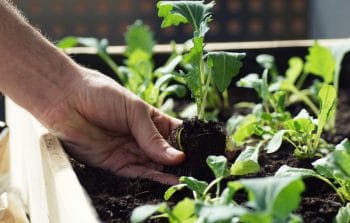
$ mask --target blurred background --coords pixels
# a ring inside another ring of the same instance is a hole
[[[227,41],[285,40],[290,39],[325,38],[348,37],[350,29],[347,20],[347,15],[350,8],[350,0],[337,0],[333,1],[325,0],[217,0],[214,15],[215,19],[211,26],[211,30],[208,35],[208,42]],[[187,26],[182,26],[178,28],[169,28],[164,30],[160,29],[160,20],[156,14],[156,5],[158,1],[150,0],[31,0],[13,0],[30,21],[52,40],[57,40],[68,35],[82,36],[105,37],[109,40],[111,44],[118,45],[123,44],[123,34],[126,30],[128,25],[133,23],[137,19],[142,19],[155,32],[158,43],[167,43],[172,39],[181,42],[191,38],[191,29]]]
[[[30,21],[34,25],[52,40],[57,40],[68,35],[82,36],[107,37],[111,44],[123,44],[123,34],[126,30],[128,25],[133,23],[136,19],[140,19],[150,26],[155,33],[158,43],[167,43],[172,39],[181,42],[191,37],[191,30],[188,26],[183,26],[179,28],[169,28],[164,30],[160,29],[160,20],[156,14],[156,5],[157,1],[153,0],[40,0],[14,0],[14,2],[23,13]],[[318,6],[323,2],[331,6],[334,5],[334,1],[321,0],[316,0],[313,2],[306,0],[217,0],[214,14],[215,19],[211,26],[211,30],[208,35],[208,42],[221,41],[244,41],[290,39],[302,39],[309,38],[315,30],[311,29],[312,14],[310,15],[311,8]]]

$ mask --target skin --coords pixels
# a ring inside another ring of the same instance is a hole
[[[175,165],[183,161],[184,157],[183,153],[172,148],[165,139],[169,136],[171,130],[181,124],[180,120],[169,117],[146,103],[111,79],[96,71],[85,68],[79,65],[62,53],[27,22],[14,7],[5,0],[0,0],[0,88],[2,92],[31,113],[53,134],[57,136],[64,145],[67,152],[81,161],[111,171],[117,175],[129,177],[142,177],[173,185],[178,182],[178,177],[162,173],[162,165]]]

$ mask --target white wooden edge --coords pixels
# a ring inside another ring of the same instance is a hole
[[[95,211],[90,204],[90,201],[80,184],[57,138],[49,134],[30,114],[7,98],[5,103],[6,113],[6,121],[10,129],[10,137],[9,141],[10,147],[10,183],[12,188],[16,188],[19,192],[23,201],[25,204],[32,223],[73,223],[80,222],[93,223],[98,222]]]
[[[312,45],[316,40],[274,40],[276,41],[260,41],[238,42],[230,42],[210,43],[206,44],[205,48],[209,51],[232,50],[257,49],[287,47],[307,47]],[[64,52],[71,54],[96,54],[96,48],[92,47],[75,47],[73,48],[65,49]],[[333,46],[339,44],[343,42],[350,41],[350,39],[345,38],[341,39],[323,39],[317,40],[321,44],[327,46]],[[172,51],[172,46],[168,44],[159,44],[154,47],[154,53],[168,53]],[[125,51],[125,46],[109,46],[106,51],[111,54],[123,54]],[[182,44],[176,44],[177,50],[181,52],[186,49],[186,45]]]

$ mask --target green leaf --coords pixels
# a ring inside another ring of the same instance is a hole
[[[275,59],[272,55],[266,54],[260,54],[262,55],[258,55],[256,59],[257,63],[258,63],[265,69],[269,69],[269,70],[273,68],[275,65]]]
[[[297,80],[301,73],[302,73],[304,64],[302,59],[299,57],[291,57],[288,62],[289,66],[288,70],[286,72],[287,81],[290,83],[294,84],[296,80]]]
[[[227,176],[229,171],[228,172],[227,161],[226,157],[222,156],[209,156],[206,161],[207,163],[207,164],[213,172],[216,178],[223,177]]]
[[[341,183],[345,182],[349,182],[348,183],[350,187],[350,154],[347,149],[340,147],[342,146],[336,146],[337,149],[332,152],[323,158],[319,159],[312,163],[312,164],[320,174],[328,178],[333,178],[341,181]]]
[[[176,184],[178,185],[174,185],[168,188],[164,194],[164,200],[166,200],[166,201],[170,199],[174,193],[180,190],[181,190],[186,187],[186,184]]]
[[[279,168],[279,169],[275,174],[275,176],[282,177],[314,177],[318,178],[320,175],[313,170],[311,169],[300,168],[296,168],[285,165]]]
[[[261,212],[250,212],[245,214],[240,217],[240,222],[245,223],[269,223],[273,222],[272,217],[269,213]]]
[[[233,116],[227,121],[226,125],[226,129],[227,135],[231,135],[240,123],[244,120],[244,116],[239,115],[235,115]]]
[[[225,91],[231,82],[232,78],[238,74],[241,67],[242,67],[242,63],[241,60],[245,57],[245,53],[240,53],[218,52],[209,52],[207,55],[208,65],[211,69],[213,80],[214,83],[218,90],[221,92]]]
[[[125,53],[127,56],[133,53],[137,49],[142,51],[147,54],[152,55],[154,44],[155,46],[154,36],[152,32],[149,28],[148,26],[144,25],[142,21],[141,20],[137,20],[133,25],[129,26],[127,31],[125,35],[124,36],[127,47]]]
[[[211,18],[211,12],[215,4],[214,1],[207,4],[204,3],[204,1],[161,1],[157,3],[158,12],[158,16],[163,18],[162,29],[173,25],[177,26],[182,23],[190,23],[193,27],[194,31],[198,33],[199,36],[203,36],[209,30],[208,24]]]
[[[323,78],[326,83],[332,83],[334,79],[334,72],[336,64],[336,62],[332,54],[331,50],[325,47],[320,46],[316,41],[315,44],[310,48],[309,49],[309,53],[306,57],[305,72],[314,74],[319,76]]]
[[[319,96],[320,100],[320,112],[318,116],[318,124],[317,135],[320,136],[324,127],[331,116],[333,115],[336,108],[336,100],[337,94],[335,88],[331,85],[324,85],[321,89],[318,96]]]
[[[285,130],[280,130],[275,134],[269,142],[266,148],[264,149],[268,152],[266,153],[273,153],[277,151],[281,146],[282,145],[283,137],[286,132]]]
[[[187,198],[184,199],[176,204],[172,211],[172,213],[176,220],[176,221],[173,222],[181,222],[185,223],[194,222],[195,218],[194,219],[195,207],[194,200]],[[171,219],[170,220],[172,223]]]
[[[187,88],[183,85],[178,84],[174,84],[167,87],[167,88],[162,91],[168,95],[174,94],[178,97],[181,98],[185,96],[186,96],[187,92]]]
[[[78,37],[70,36],[64,38],[57,42],[56,46],[61,49],[66,49],[74,47],[78,45],[79,43],[78,39],[76,38]]]
[[[202,101],[201,100],[203,96],[202,94],[201,87],[200,69],[199,65],[202,60],[203,52],[203,38],[199,37],[197,37],[193,39],[194,46],[191,49],[189,53],[184,56],[184,61],[185,63],[189,63],[191,66],[189,73],[184,76],[186,83],[192,94],[191,95],[195,100],[198,108],[202,107],[201,106]]]
[[[131,222],[134,223],[139,223],[144,222],[144,221],[155,213],[162,207],[166,206],[165,202],[160,204],[154,205],[146,205],[138,207],[137,208],[133,210],[131,217]]]
[[[196,211],[199,217],[199,219],[203,219],[202,223],[203,222],[208,223],[231,223],[232,219],[236,216],[240,216],[246,213],[247,211],[245,208],[237,206],[227,205],[211,205],[199,203],[197,204],[196,205]]]
[[[345,207],[341,207],[338,212],[333,222],[336,223],[349,223],[350,221],[350,203],[348,203]]]
[[[181,176],[179,180],[183,183],[187,185],[188,188],[195,192],[199,195],[202,195],[206,188],[207,188],[208,184],[207,182],[198,180],[192,177]]]
[[[301,179],[297,177],[266,177],[264,178],[248,179],[240,180],[240,183],[242,183],[248,192],[249,201],[255,211],[261,212],[265,212],[269,213],[275,219],[281,222],[285,221],[288,218],[289,214],[297,208],[301,199],[301,194],[304,189],[304,185]]]
[[[137,20],[133,25],[132,25],[128,27],[128,30],[124,37],[125,37],[125,41],[127,45],[126,51],[125,52],[126,56],[130,56],[133,52],[137,50],[141,51],[145,54],[150,58],[152,54],[153,48],[153,47],[155,43],[153,39],[153,33],[150,31],[148,26],[143,25],[142,21]]]
[[[245,120],[241,122],[238,126],[236,130],[232,136],[232,138],[235,144],[239,145],[242,144],[243,141],[253,135],[255,130],[255,126],[257,121],[255,116],[253,115],[248,115]]]
[[[349,155],[350,153],[350,141],[348,139],[344,139],[342,142],[337,145],[336,146],[336,150],[341,150],[346,151]]]
[[[237,82],[237,86],[240,87],[250,88],[254,88],[256,81],[257,83],[260,79],[259,80],[259,75],[255,73],[252,73],[242,78]]]
[[[258,162],[258,157],[260,148],[262,144],[260,142],[260,144],[254,147],[249,146],[244,150],[240,154],[232,165],[230,169],[230,174],[233,175],[245,175],[251,173],[255,173],[259,171],[260,170],[260,166]]]

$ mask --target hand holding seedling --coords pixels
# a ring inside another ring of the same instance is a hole
[[[68,152],[76,158],[94,166],[99,166],[121,176],[136,177],[144,177],[163,182],[172,184],[177,182],[177,177],[160,172],[162,164],[175,164],[181,162],[184,155],[171,147],[165,140],[172,129],[179,125],[180,121],[169,117],[141,100],[133,94],[112,80],[97,72],[79,66],[58,50],[26,22],[7,1],[0,1],[0,53],[0,89],[17,103],[25,108],[53,133],[61,139]]]

